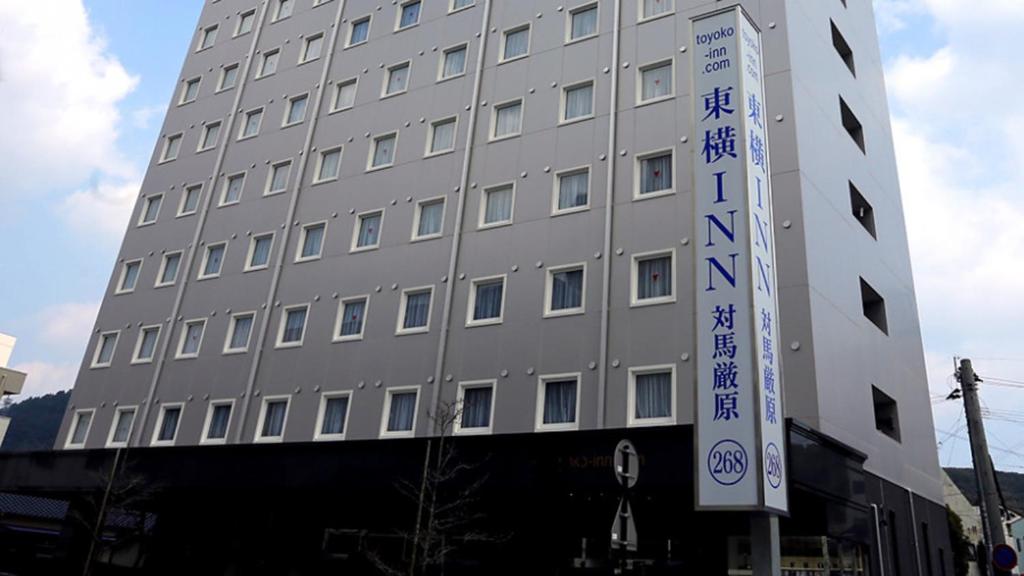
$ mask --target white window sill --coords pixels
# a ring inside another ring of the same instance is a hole
[[[673,93],[667,95],[655,97],[647,100],[638,100],[636,104],[635,103],[635,108],[640,108],[646,106],[655,104],[671,100],[675,98],[675,94]]]
[[[640,201],[672,195],[676,193],[674,187],[669,189],[656,191],[646,193],[634,192],[633,201]]]
[[[584,205],[575,207],[562,209],[558,209],[552,212],[551,216],[554,217],[561,216],[583,212],[588,211],[590,207],[589,203]]]
[[[667,304],[672,304],[676,302],[676,296],[672,296],[670,297],[648,298],[649,299],[635,300],[629,306],[634,308]]]
[[[583,315],[586,313],[585,308],[574,308],[570,309],[546,311],[543,316],[545,318],[557,318]]]
[[[498,318],[492,318],[476,320],[470,320],[466,322],[465,327],[467,328],[471,328],[487,326],[499,325],[503,323],[503,316]]]
[[[588,114],[590,115],[581,116],[563,120],[559,121],[559,126],[564,126],[586,121],[591,120],[595,118],[594,114]]]
[[[581,42],[598,37],[600,35],[597,33],[588,34],[588,35],[575,38],[570,38],[565,41],[565,45],[567,46]]]

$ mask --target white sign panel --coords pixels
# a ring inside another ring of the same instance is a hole
[[[738,6],[693,19],[694,168],[697,282],[696,292],[697,338],[696,425],[697,508],[704,509],[765,510],[788,513],[784,420],[780,366],[774,242],[760,34]]]

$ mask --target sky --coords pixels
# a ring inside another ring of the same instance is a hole
[[[0,137],[0,225],[6,244],[0,254],[0,331],[19,337],[11,367],[30,373],[22,398],[72,387],[126,226],[201,8],[202,0],[38,0],[0,3],[0,98],[4,105],[3,133]],[[969,466],[970,456],[960,402],[943,400],[952,388],[953,356],[970,357],[983,380],[981,396],[989,415],[986,424],[994,460],[1001,469],[1024,472],[1024,270],[1024,137],[1024,106],[1016,106],[1024,88],[1018,33],[1024,26],[1024,3],[1020,0],[874,0],[921,319],[940,460],[946,466]]]

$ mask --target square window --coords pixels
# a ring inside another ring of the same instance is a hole
[[[833,46],[838,54],[852,74],[856,77],[856,70],[854,56],[852,49],[833,21],[830,21]]]
[[[154,223],[157,220],[162,203],[163,198],[163,194],[155,194],[146,197],[143,204],[143,207],[138,224],[140,226]]]
[[[484,228],[508,224],[512,222],[514,206],[514,183],[485,189],[481,203],[479,228]]]
[[[268,268],[274,236],[273,232],[252,237],[250,244],[246,267],[246,271],[252,271]]]
[[[246,112],[238,138],[240,140],[257,136],[260,130],[264,109],[261,107]]]
[[[339,306],[338,318],[336,322],[334,342],[343,341],[361,340],[363,336],[369,296],[360,296],[342,300]]]
[[[364,43],[368,40],[371,22],[371,16],[366,16],[366,17],[353,21],[350,26],[347,44],[349,47]]]
[[[283,438],[289,407],[289,397],[264,397],[257,426],[257,437],[254,442],[280,442]]]
[[[405,62],[388,68],[385,78],[385,83],[382,97],[390,96],[403,93],[407,90],[408,86],[410,71],[410,62]]]
[[[585,309],[585,296],[586,268],[585,264],[579,264],[548,269],[546,292],[545,317],[563,316],[583,313]]]
[[[873,207],[853,184],[853,182],[848,183],[850,194],[852,213],[855,218],[873,238],[877,238],[873,211]]]
[[[190,103],[196,100],[199,92],[201,81],[201,77],[186,80],[183,86],[179,102],[180,105]]]
[[[441,60],[441,67],[439,75],[440,80],[452,78],[465,74],[467,57],[467,45],[461,45],[456,47],[450,48],[444,51]]]
[[[157,425],[154,429],[154,435],[150,445],[157,446],[163,445],[168,446],[174,444],[178,430],[183,409],[183,404],[170,404],[161,406]]]
[[[427,332],[429,328],[433,287],[428,287],[403,290],[399,313],[398,334]]]
[[[423,240],[442,236],[445,208],[445,198],[436,198],[422,201],[417,204],[417,209],[415,214],[412,240]]]
[[[218,141],[221,123],[218,121],[208,123],[203,126],[202,133],[197,151],[197,152],[201,152],[215,148]]]
[[[234,87],[237,81],[239,66],[237,63],[226,66],[222,69],[218,84],[218,92],[230,89]]]
[[[266,189],[264,195],[269,195],[286,192],[290,175],[291,163],[291,159],[272,165],[268,173],[268,177]]]
[[[639,68],[638,104],[653,102],[672,97],[674,93],[674,69],[672,60],[649,65]]]
[[[394,164],[396,152],[398,133],[392,133],[383,135],[374,138],[370,156],[368,170],[380,169],[389,167]]]
[[[475,4],[475,0],[452,0],[449,8],[449,12],[453,12],[461,10],[472,6]]]
[[[567,374],[565,375],[543,376],[539,377],[536,427],[537,431],[552,430],[574,430],[578,428],[577,416],[579,405],[579,395],[578,390],[579,374]]]
[[[673,175],[674,159],[674,150],[668,150],[637,156],[636,166],[635,199],[674,193],[674,179]]]
[[[444,153],[454,151],[457,125],[457,118],[454,117],[432,122],[430,126],[427,155],[435,155]]]
[[[500,324],[503,320],[505,276],[500,276],[473,280],[469,292],[469,301],[467,309],[467,326],[476,326]]]
[[[338,177],[342,154],[342,147],[322,151],[319,156],[316,177],[313,183],[318,183],[336,180]]]
[[[333,112],[348,109],[354,107],[357,91],[358,81],[357,77],[349,80],[338,83],[335,88],[333,98],[332,107],[331,111]]]
[[[675,302],[674,284],[675,270],[674,251],[657,253],[634,255],[633,260],[632,305],[637,306]]]
[[[324,393],[321,397],[316,426],[316,432],[313,440],[339,440],[344,439],[351,394],[345,391],[340,393]]]
[[[283,126],[289,126],[298,124],[304,121],[308,102],[308,94],[303,94],[289,99],[286,109],[285,116],[283,120]]]
[[[93,418],[94,410],[80,410],[75,412],[69,434],[66,440],[65,448],[80,448],[84,447]]]
[[[891,397],[877,387],[872,386],[872,394],[874,410],[876,429],[896,441],[900,443],[900,429],[897,402]]]
[[[629,372],[629,395],[627,405],[629,426],[675,424],[676,420],[674,407],[676,402],[675,369],[673,365],[631,368]]]
[[[201,443],[208,444],[222,444],[226,442],[233,408],[233,400],[223,400],[211,402],[208,408]]]
[[[248,350],[255,318],[255,312],[234,313],[230,319],[228,328],[226,341],[224,347],[223,353],[240,353]]]
[[[377,211],[357,215],[356,224],[351,250],[353,252],[372,249],[379,247],[383,215],[382,211]]]
[[[569,12],[568,30],[567,41],[573,41],[588,38],[597,35],[598,23],[598,5],[595,3],[576,8]]]
[[[197,357],[200,351],[205,330],[206,320],[204,319],[185,321],[180,337],[176,358],[193,358]]]
[[[517,59],[528,55],[530,42],[530,24],[504,31],[503,38],[503,44],[501,54],[501,62]]]
[[[280,49],[274,49],[264,52],[262,57],[258,75],[257,78],[265,77],[274,74],[276,70],[280,54]]]
[[[307,37],[304,42],[301,56],[300,63],[306,63],[318,59],[321,55],[324,38],[323,33],[320,33]]]
[[[579,211],[589,207],[590,167],[575,169],[556,174],[555,183],[553,214]]]
[[[285,308],[281,318],[277,342],[277,347],[294,347],[301,346],[303,342],[308,312],[308,305],[299,305]]]
[[[641,0],[640,6],[641,8],[640,21],[668,14],[674,12],[674,0]]]
[[[109,367],[113,359],[119,335],[119,331],[112,331],[99,334],[91,366],[93,368]]]
[[[224,184],[219,205],[223,206],[238,203],[240,200],[243,190],[246,174],[245,172],[228,176]]]
[[[864,133],[863,126],[841,96],[839,99],[840,103],[841,121],[844,128],[854,142],[855,142],[862,152],[866,152]]]
[[[182,257],[182,252],[167,253],[163,256],[155,287],[160,287],[169,286],[175,284]]]
[[[115,293],[120,294],[133,292],[137,284],[143,261],[140,259],[138,260],[128,261],[123,264],[118,284]]]
[[[129,443],[136,412],[136,407],[118,407],[115,412],[106,446],[109,447],[126,447]]]
[[[401,5],[399,13],[398,21],[396,25],[396,30],[402,30],[417,25],[420,20],[422,2],[419,0],[412,0]]]
[[[175,160],[178,156],[182,140],[182,134],[176,134],[165,137],[164,146],[161,155],[160,162],[165,162]]]
[[[218,29],[218,25],[213,25],[202,30],[197,51],[205,50],[211,47],[215,44]]]
[[[135,349],[133,353],[132,364],[152,362],[155,354],[161,328],[161,325],[143,327],[140,331]]]
[[[277,21],[291,16],[294,9],[294,0],[277,0],[275,7],[274,16],[273,20]]]
[[[594,85],[592,81],[584,83],[570,86],[563,89],[562,112],[562,122],[567,122],[589,118],[593,118],[594,96]]]
[[[384,408],[384,416],[382,420],[381,437],[408,437],[414,435],[418,405],[418,388],[397,388],[387,390]]]
[[[248,33],[252,31],[254,25],[256,14],[255,9],[244,12],[239,15],[236,27],[235,36],[240,36]]]
[[[216,277],[220,275],[224,256],[226,251],[227,243],[208,244],[205,250],[202,265],[198,279],[203,279]]]
[[[188,216],[196,213],[198,209],[202,194],[202,184],[198,184],[187,187],[182,195],[177,216]]]
[[[318,259],[321,257],[322,253],[326,228],[326,222],[305,225],[302,229],[298,252],[296,256],[296,262],[300,262]]]
[[[522,100],[518,100],[497,105],[493,108],[492,123],[492,140],[512,137],[517,136],[521,133],[522,127]]]
[[[456,434],[483,434],[492,432],[492,418],[494,399],[495,380],[475,382],[464,382],[459,384],[457,400],[458,411],[454,430]]]
[[[871,286],[861,278],[860,283],[862,302],[862,308],[864,316],[886,335],[888,334],[888,329],[885,302],[883,297]]]

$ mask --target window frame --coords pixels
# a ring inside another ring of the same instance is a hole
[[[201,89],[202,77],[201,75],[182,80],[182,89],[176,106],[183,106],[195,102],[198,98],[199,92]],[[189,86],[191,86],[194,81],[196,84],[196,94],[190,99],[186,99]]]
[[[266,111],[264,106],[257,106],[242,113],[242,122],[240,122],[239,132],[236,141],[242,141],[255,138],[260,134],[262,127],[262,123]],[[249,123],[249,119],[257,113],[259,116],[255,131],[251,134],[246,133]]]
[[[175,160],[179,157],[181,150],[181,146],[183,142],[184,132],[179,132],[170,134],[164,136],[162,150],[157,164],[167,163]],[[168,155],[172,142],[177,141],[177,148],[172,156]]]
[[[255,27],[257,11],[255,7],[251,9],[241,12],[238,15],[234,32],[232,37],[235,38],[251,33]],[[253,20],[249,30],[245,31],[242,31],[242,25],[246,17],[248,17],[251,16]]]
[[[492,110],[488,135],[488,142],[497,142],[519,137],[523,134],[523,127],[525,116],[525,99],[521,97],[512,99],[496,103],[492,106]],[[498,115],[501,110],[513,107],[517,103],[520,108],[518,128],[517,131],[499,136],[497,135],[498,121]]]
[[[482,230],[512,225],[514,223],[517,185],[515,181],[488,186],[482,189],[480,203],[477,229]],[[509,187],[512,189],[512,204],[510,210],[509,219],[505,220],[488,223],[485,222],[488,193],[490,192]]]
[[[144,258],[137,258],[123,261],[120,268],[120,272],[114,293],[116,295],[121,295],[133,293],[138,286],[144,262]],[[133,285],[129,288],[125,288],[124,285],[127,275],[129,267],[138,263],[138,270]]]
[[[590,78],[565,85],[561,89],[559,115],[559,126],[567,125],[588,120],[595,118],[596,96],[596,78]],[[566,118],[569,91],[590,85],[591,90],[591,100],[590,113],[586,115],[570,118]]]
[[[323,31],[319,31],[308,35],[302,38],[303,42],[300,53],[299,59],[297,64],[300,65],[306,64],[318,60],[323,56],[323,52],[327,41],[327,39]],[[309,57],[309,48],[312,41],[319,39],[320,41],[319,54],[313,58]]]
[[[398,32],[410,29],[419,26],[422,21],[422,11],[424,7],[424,2],[421,0],[406,0],[398,4],[396,12],[396,20],[394,30],[394,32]],[[402,16],[406,7],[413,4],[419,4],[419,13],[418,11],[416,22],[405,26],[401,26]]]
[[[128,447],[132,437],[138,414],[138,406],[132,405],[130,406],[117,406],[115,407],[113,416],[105,445],[106,448],[124,448]],[[132,411],[132,422],[128,432],[128,438],[123,441],[115,441],[114,439],[121,413]]]
[[[64,450],[80,449],[84,449],[87,443],[89,435],[95,422],[96,413],[96,409],[91,408],[89,409],[79,409],[74,411],[65,441],[64,446]],[[86,426],[86,430],[81,443],[72,443],[73,439],[81,418],[84,414],[89,414],[90,420]]]
[[[307,118],[310,101],[310,94],[307,90],[307,92],[297,94],[290,96],[286,99],[286,104],[284,107],[284,111],[281,124],[281,128],[286,128],[303,124]],[[302,100],[303,98],[306,103],[303,111],[302,116],[299,120],[292,122],[288,122],[292,107],[296,101]]]
[[[322,258],[324,247],[326,243],[329,220],[321,220],[302,225],[297,243],[294,263],[300,263],[318,260]],[[320,226],[324,227],[319,249],[315,255],[307,256],[302,256],[307,239],[309,230]]]
[[[447,196],[433,196],[435,197],[425,198],[417,201],[414,213],[412,232],[410,242],[418,242],[441,238],[444,234],[444,224],[447,213]],[[424,235],[418,235],[421,219],[422,209],[425,204],[433,204],[439,202],[442,204],[441,227],[438,232]]]
[[[379,249],[382,242],[383,225],[385,213],[385,208],[380,208],[357,213],[355,216],[352,238],[349,253],[355,253],[364,252]],[[378,227],[377,240],[375,244],[363,246],[358,246],[358,242],[363,220],[366,216],[380,215],[380,223]]]
[[[204,187],[204,182],[184,186],[179,203],[178,209],[175,217],[178,218],[194,215],[199,211],[202,201],[202,195]],[[187,200],[191,191],[196,189],[198,189],[199,199],[196,204],[195,208],[190,211],[186,211]]]
[[[253,443],[282,443],[286,432],[291,405],[291,395],[273,395],[271,396],[264,396],[261,401],[260,409],[254,433]],[[282,423],[281,432],[280,436],[263,436],[262,434],[269,403],[285,400],[285,408],[284,419]]]
[[[346,49],[362,45],[368,43],[372,29],[372,25],[373,17],[372,13],[364,16],[358,17],[350,20],[346,36],[346,40],[344,48]],[[364,40],[354,43],[352,41],[352,34],[356,26],[364,21],[367,22],[367,32],[366,37]]]
[[[291,174],[294,163],[293,158],[287,158],[270,164],[268,170],[264,191],[262,195],[264,197],[287,193],[289,187],[291,183]],[[271,190],[274,173],[277,168],[287,166],[288,170],[284,187],[279,190]]]
[[[209,401],[199,442],[200,445],[222,445],[227,443],[227,438],[230,433],[231,425],[235,415],[235,400],[232,398],[223,398]],[[208,437],[213,415],[216,407],[225,406],[230,406],[227,428],[225,432],[225,438],[220,438],[212,439]]]
[[[453,153],[457,147],[459,122],[459,114],[432,120],[429,125],[425,150],[424,158],[430,158],[447,154]],[[453,131],[452,146],[449,148],[433,151],[432,147],[436,129],[438,125],[446,124],[451,122],[454,124]]]
[[[349,423],[349,419],[354,393],[350,390],[343,391],[334,391],[321,393],[319,401],[315,426],[314,430],[313,441],[340,441],[345,440]],[[327,406],[329,399],[346,398],[347,400],[345,415],[342,432],[326,434],[322,433],[322,429]]]
[[[372,172],[382,170],[393,167],[396,163],[397,157],[399,137],[399,130],[390,132],[371,137],[371,144],[369,148],[369,153],[366,168],[366,172]],[[388,138],[394,138],[394,144],[391,159],[389,163],[374,166],[373,164],[379,142]]]
[[[276,231],[269,231],[269,232],[254,234],[250,236],[250,240],[244,267],[242,272],[250,272],[268,269],[270,265],[270,256],[273,254],[274,244],[276,240]],[[268,235],[271,239],[271,243],[268,255],[268,262],[265,264],[253,266],[251,261],[255,251],[256,243],[258,239],[267,237]]]
[[[334,84],[334,89],[332,95],[331,107],[329,113],[330,114],[349,110],[355,107],[355,100],[358,95],[359,81],[359,77],[356,76],[339,81]],[[338,106],[341,88],[350,84],[355,85],[355,91],[353,95],[353,104],[342,107]]]
[[[578,430],[580,425],[580,408],[582,392],[582,372],[569,372],[571,373],[548,374],[538,376],[534,432],[571,431]],[[574,422],[568,423],[562,423],[544,424],[544,411],[546,387],[548,383],[570,380],[575,380],[576,388],[576,401]]]
[[[313,177],[311,184],[316,185],[336,181],[340,178],[342,163],[344,156],[344,145],[338,145],[323,149],[318,151]],[[325,156],[337,151],[339,155],[336,173],[332,176],[325,178],[322,177],[321,173]]]
[[[569,45],[600,36],[600,2],[596,1],[586,2],[582,4],[566,10],[566,26],[564,44]],[[577,14],[591,9],[597,9],[597,15],[595,29],[593,33],[575,38],[572,37],[573,23],[573,17]]]
[[[143,206],[138,218],[136,225],[136,227],[142,227],[152,225],[158,221],[161,210],[162,211],[165,194],[162,191],[157,193],[151,194],[144,196]],[[160,204],[157,206],[156,214],[152,220],[145,220],[146,216],[149,211],[149,207],[154,200],[158,200]]]
[[[640,0],[637,4],[638,8],[637,21],[638,24],[647,22],[670,16],[676,13],[676,9],[675,0],[668,0],[671,4],[671,8],[664,12],[652,16],[646,17],[644,15],[644,0]]]
[[[310,311],[311,307],[310,303],[301,303],[287,306],[282,306],[279,318],[279,325],[274,347],[276,349],[285,349],[298,348],[303,346],[310,318]],[[302,329],[302,333],[298,341],[288,342],[283,342],[289,312],[304,309],[306,313]]]
[[[469,42],[462,42],[457,44],[452,45],[441,50],[436,81],[438,83],[456,79],[466,75],[469,62]],[[459,50],[464,51],[465,55],[462,72],[448,76],[444,76],[445,67],[448,54]]]
[[[158,417],[151,436],[150,446],[157,447],[174,446],[178,438],[180,432],[182,419],[184,414],[185,406],[185,402],[172,402],[159,405]],[[172,439],[168,440],[158,440],[159,436],[168,409],[173,409],[175,408],[179,409],[178,418]]]
[[[385,392],[385,396],[381,421],[379,438],[406,438],[415,437],[418,421],[418,415],[421,396],[420,392],[421,386],[417,385],[413,386],[403,386],[387,388]],[[416,399],[411,430],[405,431],[390,431],[387,429],[390,415],[390,411],[393,395],[397,393],[407,393],[413,390],[416,395]]]
[[[220,196],[218,200],[218,207],[222,207],[234,205],[239,203],[244,193],[245,186],[247,175],[247,170],[234,173],[225,176],[222,187]],[[231,181],[237,177],[241,177],[242,182],[239,193],[238,199],[230,201],[227,200],[227,193],[230,187]]]
[[[221,66],[217,86],[215,93],[219,93],[236,88],[238,81],[238,74],[241,72],[240,63],[237,62]],[[235,71],[235,77],[233,83],[229,86],[225,86],[224,82],[227,76],[227,72],[233,68]]]
[[[202,129],[195,153],[200,153],[215,149],[218,147],[221,135],[220,131],[223,123],[219,120],[213,120],[215,121],[205,122],[202,125]],[[212,129],[216,129],[216,137],[213,143],[207,146],[207,140]]]
[[[385,72],[383,75],[383,85],[381,90],[380,99],[384,99],[401,95],[408,92],[411,80],[412,64],[412,60],[404,60],[385,67]],[[408,70],[404,87],[400,90],[393,92],[388,92],[392,73],[396,70],[404,67]]]
[[[212,279],[220,277],[223,270],[225,256],[226,258],[229,241],[228,240],[208,243],[203,246],[203,255],[196,279],[198,281]],[[211,248],[218,246],[223,246],[224,250],[220,265],[216,273],[210,274],[205,273]]]
[[[507,274],[500,274],[470,279],[465,327],[468,328],[484,326],[499,325],[503,323],[507,292]],[[474,319],[474,315],[478,289],[480,284],[488,283],[492,283],[501,279],[502,289],[501,309],[497,318]]]
[[[677,372],[675,363],[655,365],[636,366],[628,368],[627,396],[627,427],[640,427],[653,426],[676,425],[678,418],[678,395]],[[667,417],[641,418],[636,418],[636,376],[661,373],[670,372],[671,398],[670,405],[671,415]]]
[[[453,433],[457,435],[488,435],[493,433],[496,400],[497,384],[497,379],[478,380],[462,381],[458,383],[456,402],[459,407],[459,411],[453,423]],[[480,389],[483,388],[491,388],[491,401],[489,409],[489,423],[487,427],[478,427],[464,428],[462,425],[462,419],[465,391],[468,389]]]
[[[632,308],[676,303],[678,296],[677,282],[678,278],[677,271],[678,261],[675,248],[636,253],[631,255],[630,290],[630,307]],[[672,277],[671,296],[642,299],[638,299],[639,264],[641,260],[654,259],[665,256],[669,256],[671,260],[671,271]]]
[[[635,107],[637,108],[674,99],[676,97],[677,83],[678,83],[676,61],[674,57],[670,57],[654,61],[637,66]],[[671,66],[671,80],[672,84],[670,92],[668,94],[651,98],[646,100],[643,99],[643,75],[647,71],[661,67],[665,65]]]
[[[90,365],[90,369],[103,368],[107,368],[111,366],[116,353],[117,345],[119,341],[120,334],[120,330],[114,330],[110,331],[103,331],[98,334],[92,358]],[[100,362],[99,360],[106,337],[112,335],[114,338],[110,357],[107,362]]]
[[[209,49],[216,45],[217,38],[219,31],[219,24],[213,24],[201,28],[197,45],[195,52],[198,53]],[[207,39],[210,38],[209,44],[207,44]]]
[[[499,65],[509,62],[513,62],[530,56],[532,45],[532,22],[528,21],[502,30],[498,62]],[[526,51],[522,54],[506,58],[506,53],[507,41],[510,34],[514,34],[524,30],[528,30],[528,37]]]
[[[455,7],[456,0],[449,0],[448,15],[452,14],[467,10],[475,6],[477,2],[474,0],[470,0],[469,4],[461,7]]]
[[[222,355],[230,355],[247,353],[252,342],[253,331],[256,327],[257,310],[253,310],[233,313],[232,313],[229,319],[223,347],[222,351]],[[245,347],[239,348],[230,348],[235,333],[238,318],[252,316],[252,324],[247,338]]]
[[[591,207],[593,175],[592,165],[588,164],[565,169],[555,172],[553,182],[551,212],[551,216],[557,216],[585,211],[589,210]],[[577,175],[582,173],[586,173],[588,178],[587,201],[585,204],[568,208],[559,208],[559,202],[561,187],[561,177]]]
[[[181,272],[181,265],[184,251],[180,250],[165,252],[161,258],[161,263],[155,281],[154,288],[159,288],[173,286],[176,282],[178,277]],[[179,256],[178,265],[172,280],[168,282],[162,282],[166,269],[168,258],[175,255]]]
[[[181,322],[181,327],[179,331],[179,339],[175,354],[175,360],[188,359],[193,359],[198,357],[201,351],[207,325],[207,318],[194,318]],[[195,353],[185,353],[184,349],[188,333],[189,327],[196,324],[202,324],[202,329]]]
[[[257,80],[271,76],[277,73],[282,53],[282,48],[278,46],[263,51],[260,55],[259,65],[256,71],[255,80]],[[268,73],[264,72],[268,58],[276,55],[277,58],[274,64],[274,69]]]
[[[586,311],[587,279],[587,261],[583,261],[574,263],[549,267],[546,271],[543,318],[555,318],[569,316],[584,315]],[[576,271],[577,270],[582,271],[581,299],[581,303],[580,307],[555,310],[552,308],[553,282],[555,273]]]
[[[435,289],[434,285],[427,285],[402,289],[400,297],[398,315],[395,336],[429,333],[434,308],[433,303],[433,298]],[[425,325],[420,327],[405,328],[404,324],[409,294],[429,293],[428,313]]]
[[[338,308],[332,334],[332,343],[360,341],[364,339],[371,298],[371,294],[363,294],[343,298],[339,300]],[[363,315],[359,333],[356,335],[349,335],[343,336],[340,334],[342,325],[344,322],[345,311],[347,304],[357,302],[364,301]]]
[[[153,324],[140,327],[130,363],[131,365],[152,364],[157,354],[157,347],[159,346],[162,329],[162,324]],[[154,344],[153,356],[146,358],[141,358],[139,355],[141,351],[145,334],[154,329],[156,330],[156,340]]]
[[[677,181],[679,173],[676,150],[674,146],[671,147],[634,154],[633,196],[632,201],[641,201],[675,194],[677,189]],[[665,155],[666,153],[671,156],[672,178],[671,188],[645,193],[641,193],[642,173],[643,161]]]
[[[274,9],[273,16],[270,23],[274,23],[291,17],[294,13],[294,0],[276,0],[274,3]],[[291,2],[291,8],[287,15],[281,16],[281,10],[286,2]]]

